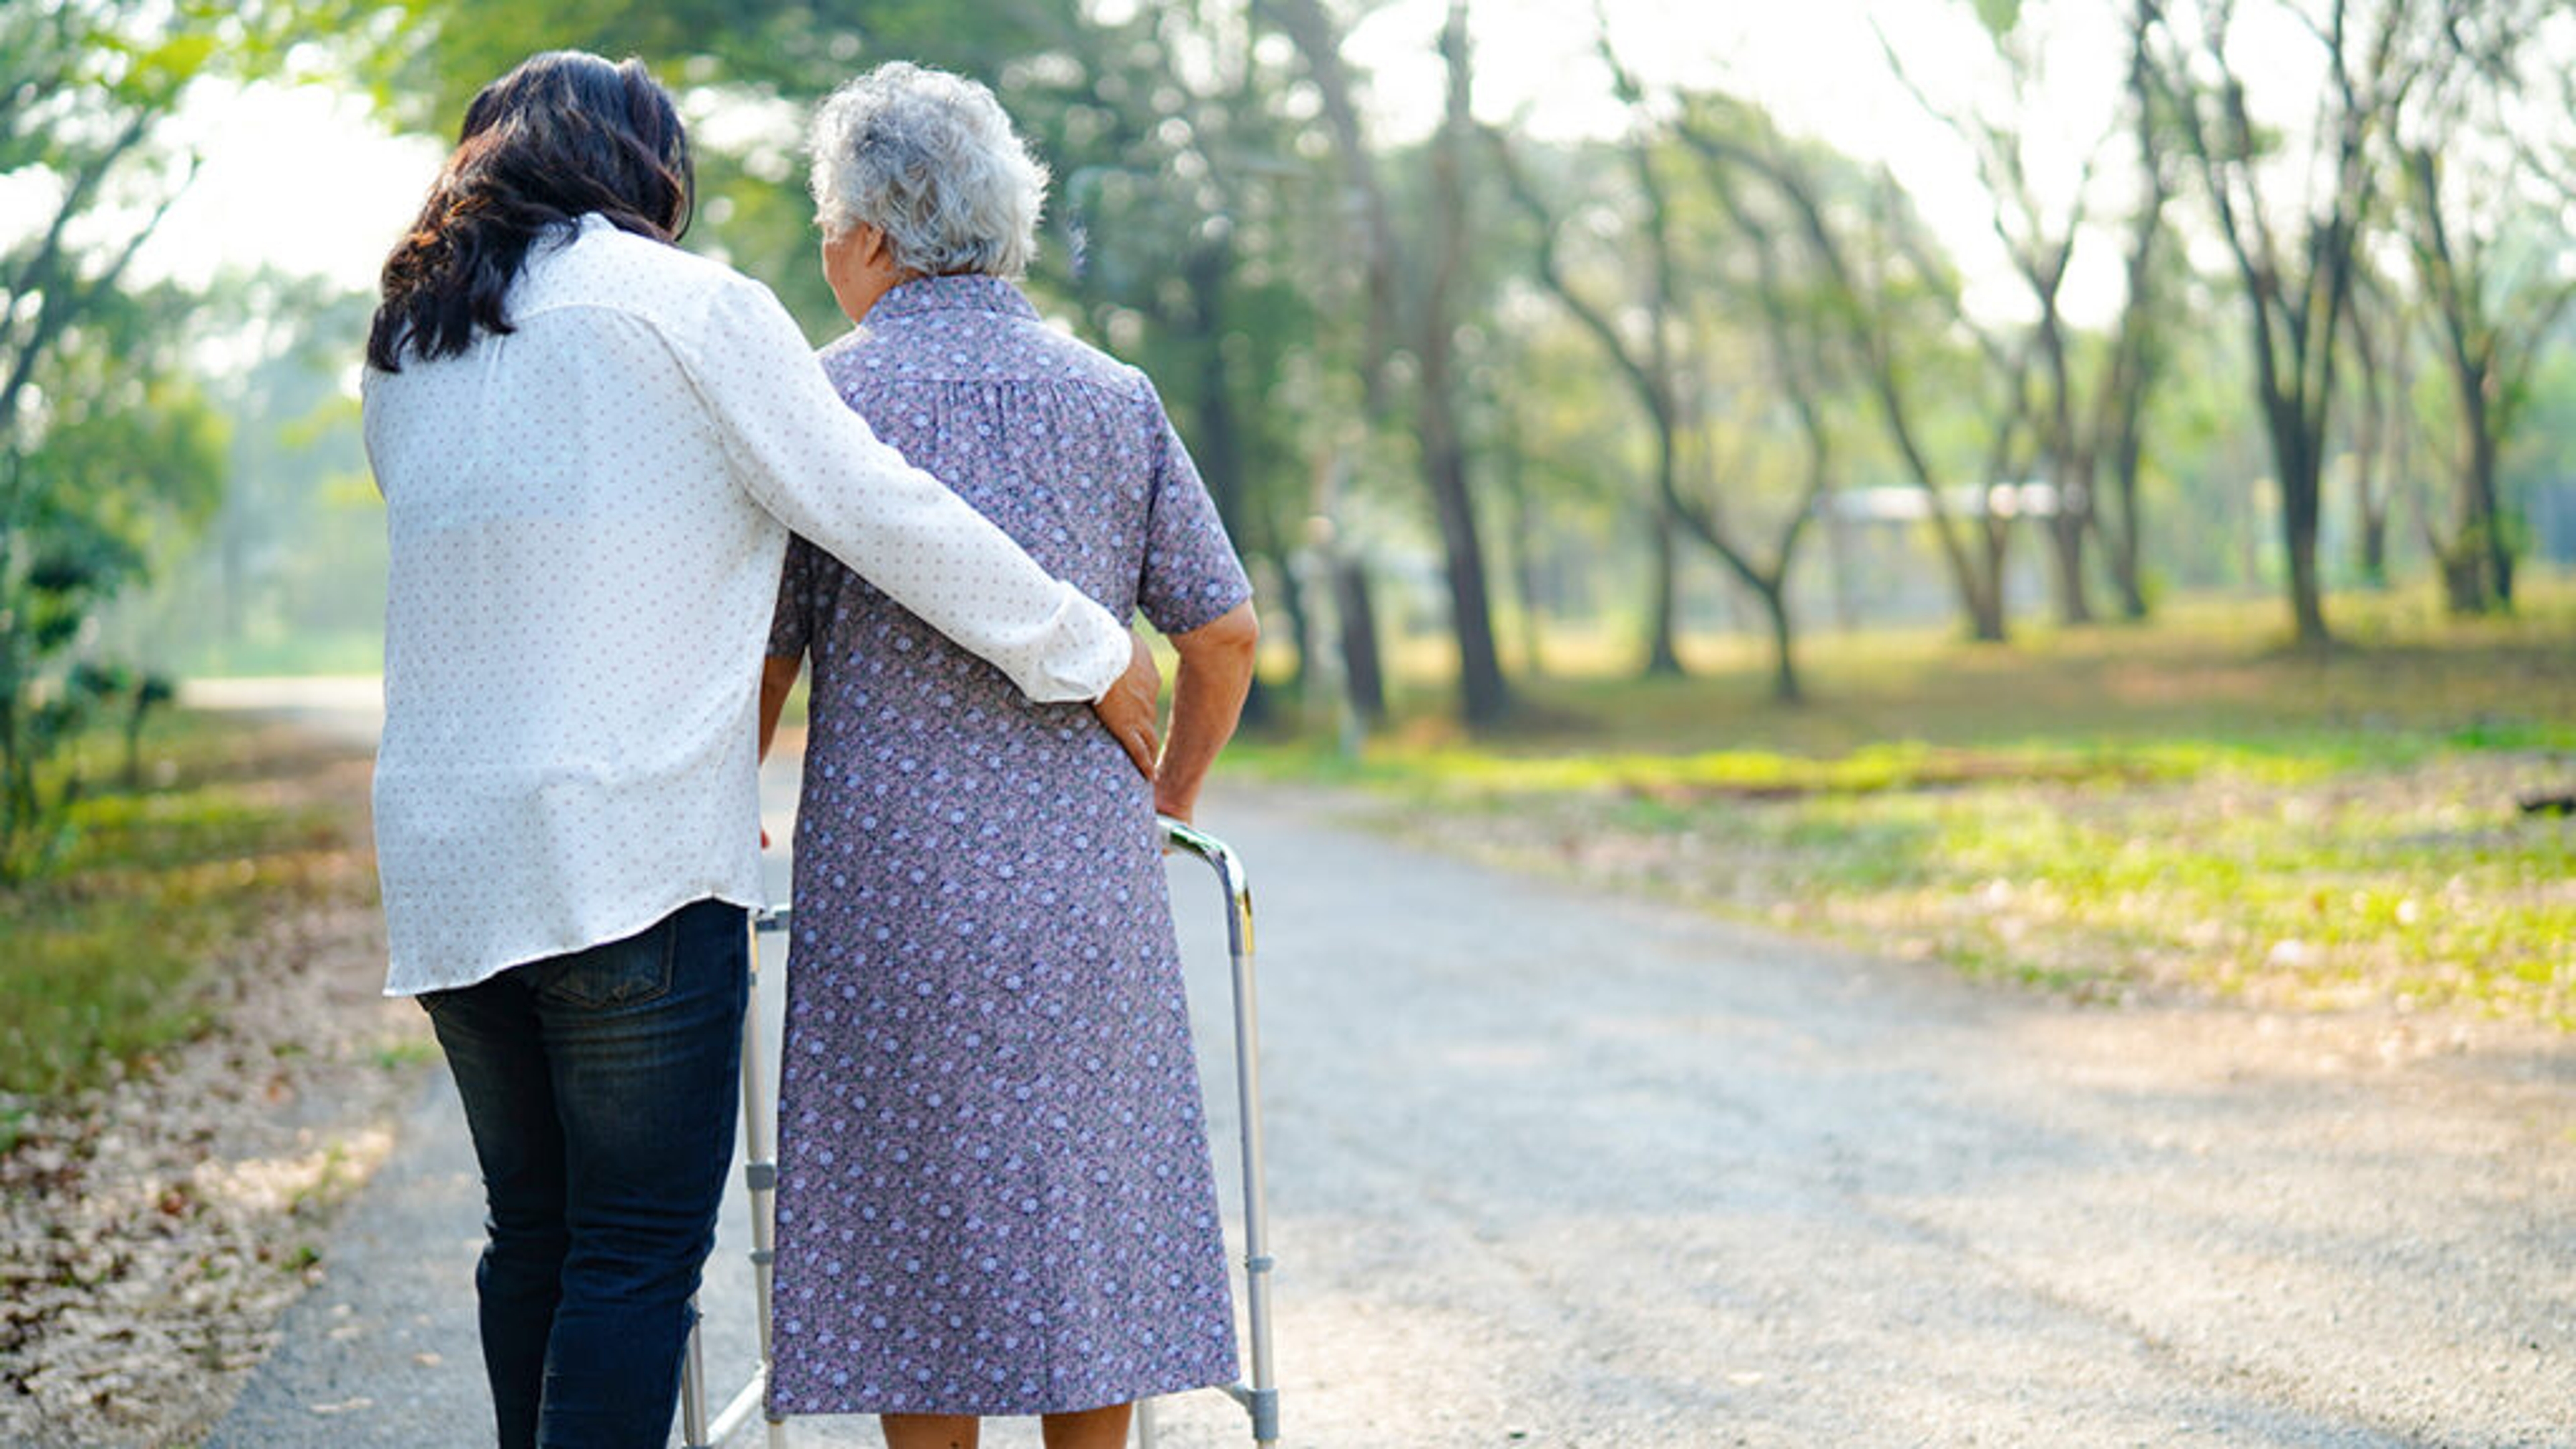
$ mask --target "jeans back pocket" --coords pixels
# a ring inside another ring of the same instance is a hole
[[[560,957],[543,965],[534,986],[537,996],[569,1005],[592,1009],[642,1004],[665,996],[672,987],[676,919],[667,918],[636,935]]]

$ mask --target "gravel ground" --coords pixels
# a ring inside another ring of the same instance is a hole
[[[351,849],[312,862],[311,895],[226,948],[191,988],[217,1026],[156,1051],[152,1067],[66,1099],[35,1104],[0,1162],[0,1445],[72,1447],[194,1443],[276,1341],[281,1311],[337,1271],[328,1234],[336,1209],[388,1156],[397,1105],[418,1094],[430,1049],[419,1011],[378,995],[384,950],[368,857]],[[364,793],[368,763],[354,752],[312,764],[296,787],[329,799]]]
[[[2278,1016],[2223,1008],[2098,1010],[1963,985],[1936,967],[1872,959],[1470,866],[1349,830],[1311,797],[1220,790],[1203,821],[1244,851],[1260,902],[1269,1158],[1286,1443],[1297,1445],[1917,1446],[2576,1446],[2576,1051],[2565,1039],[2395,1019]],[[461,1446],[488,1442],[467,1279],[478,1213],[460,1119],[440,1088],[421,1101],[325,1256],[332,1267],[212,1441],[224,1446]],[[1206,1055],[1224,1073],[1224,961],[1213,887],[1185,861],[1175,867]],[[711,1354],[721,1386],[738,1382],[752,1320],[737,1220],[710,1275]],[[1207,1394],[1163,1406],[1164,1445],[1243,1443],[1240,1412]],[[797,1423],[796,1445],[874,1444],[862,1421]],[[1230,1076],[1210,1078],[1221,1144],[1231,1144]],[[1035,1445],[1033,1426],[999,1424],[987,1444]]]

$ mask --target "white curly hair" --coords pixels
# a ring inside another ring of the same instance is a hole
[[[992,91],[974,80],[905,62],[884,64],[843,85],[817,109],[809,132],[810,182],[822,230],[836,240],[861,222],[884,232],[898,266],[927,275],[978,273],[1014,280],[1024,274],[1033,254],[1049,173],[1022,143]]]

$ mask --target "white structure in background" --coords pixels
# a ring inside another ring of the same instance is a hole
[[[1985,512],[2001,518],[2048,518],[2057,515],[2060,500],[2055,485],[2041,480],[1950,487],[1940,494],[1943,507],[1953,518],[1972,519]],[[1835,490],[1817,499],[1817,514],[1831,521],[1904,523],[1926,521],[1932,517],[1932,496],[1916,486],[1893,485]]]

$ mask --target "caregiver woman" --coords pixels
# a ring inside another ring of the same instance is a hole
[[[791,527],[1044,702],[1087,702],[1140,767],[1153,758],[1153,665],[1125,628],[880,441],[825,381],[798,329],[764,287],[674,246],[692,206],[688,143],[669,97],[639,64],[565,52],[535,56],[478,94],[417,221],[386,261],[363,387],[366,442],[388,513],[390,560],[383,733],[373,796],[393,993],[423,1001],[457,1082],[486,1186],[489,1236],[477,1272],[482,1340],[501,1444],[659,1449],[668,1435],[689,1313],[731,1151],[749,905],[760,901],[753,687]]]

